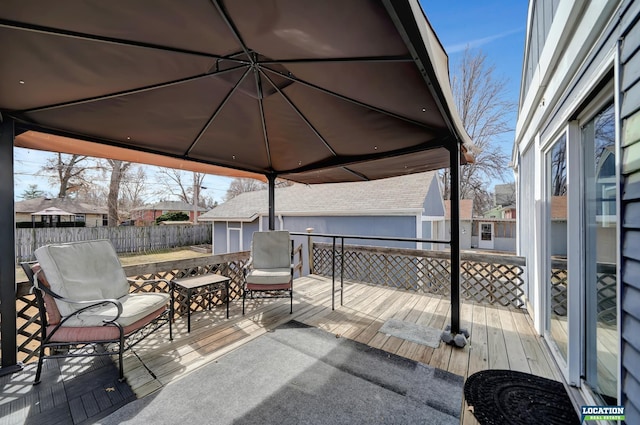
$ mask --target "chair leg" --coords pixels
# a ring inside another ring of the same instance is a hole
[[[290,293],[290,314],[292,314],[293,310],[293,291],[291,288]]]
[[[246,288],[243,288],[243,292],[242,309],[242,313],[244,316],[245,312],[245,306],[246,292]]]
[[[119,326],[120,330],[120,334],[119,353],[118,352],[119,360],[119,379],[120,383],[125,381],[124,374],[123,357],[123,353],[125,348],[124,343],[124,333],[123,329]]]
[[[35,379],[33,385],[36,385],[40,383],[41,374],[42,370],[44,355],[44,348],[42,347],[41,346],[40,350],[37,368]]]
[[[169,317],[168,322],[169,320],[169,333],[170,341],[174,340],[173,339],[172,327],[173,317],[174,315],[173,304],[170,308]]]

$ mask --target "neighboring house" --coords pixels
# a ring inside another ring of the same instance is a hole
[[[472,248],[472,231],[473,209],[473,199],[460,199],[460,249],[465,249],[467,250]],[[445,238],[451,238],[451,204],[450,200],[444,200],[445,212]]]
[[[526,257],[527,305],[536,329],[548,344],[577,404],[625,405],[626,423],[640,423],[640,60],[640,1],[534,0],[530,2],[518,117],[512,161],[515,169],[518,192],[518,254]],[[554,308],[555,296],[565,291],[564,306]],[[558,244],[567,246],[563,251]]]
[[[162,201],[151,205],[147,205],[131,210],[130,219],[136,225],[148,225],[155,224],[155,220],[163,214],[168,213],[182,212],[188,215],[191,222],[193,222],[194,214],[194,209],[193,205],[182,201]],[[198,218],[208,210],[202,207],[198,207]]]
[[[36,198],[15,202],[14,206],[16,222],[22,223],[27,222],[31,223],[34,218],[36,222],[46,222],[46,226],[55,226],[55,221],[68,222],[73,220],[77,222],[83,222],[86,227],[98,227],[107,225],[107,207],[93,205],[68,198]],[[49,208],[57,208],[72,215],[36,215],[35,218],[32,214],[44,211]]]
[[[515,183],[509,183],[507,184],[499,184],[494,186],[494,207],[482,214],[485,218],[508,219],[516,219],[516,198]]]
[[[476,249],[492,251],[511,252],[515,252],[516,244],[516,219],[510,219],[486,217],[473,217],[473,200],[467,199],[460,201],[460,249]],[[450,238],[450,201],[445,201],[446,232],[446,236]]]
[[[365,182],[309,185],[296,184],[275,190],[276,229],[304,232],[311,227],[315,233],[368,236],[406,237],[442,240],[444,235],[444,208],[436,171]],[[213,250],[215,254],[249,249],[253,232],[268,229],[268,194],[266,190],[243,193],[220,205],[200,217],[201,221],[213,221]],[[365,245],[383,245],[391,247],[422,248],[424,244],[359,240],[347,240],[346,243]]]
[[[499,205],[483,213],[482,216],[486,218],[505,219],[516,219],[516,209],[515,205],[503,206]]]

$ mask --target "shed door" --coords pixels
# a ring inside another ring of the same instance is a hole
[[[479,240],[478,247],[481,249],[494,249],[494,227],[493,223],[486,223],[480,222],[479,225],[480,226],[479,231]]]

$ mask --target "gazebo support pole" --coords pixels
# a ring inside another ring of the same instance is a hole
[[[16,317],[15,230],[13,168],[14,120],[0,114],[0,181],[4,182],[0,187],[0,224],[5,227],[4,235],[0,240],[0,314],[2,319],[0,324],[1,340],[1,361],[0,376],[15,372],[22,368],[17,361],[17,322]]]
[[[465,346],[469,335],[468,331],[460,328],[460,273],[461,269],[460,248],[460,144],[456,141],[449,147],[450,157],[450,195],[451,211],[450,226],[451,234],[450,238],[451,268],[450,278],[451,282],[451,324],[445,330],[442,335],[442,340],[447,343],[461,348]]]
[[[269,230],[275,230],[275,184],[276,174],[267,174],[268,184],[268,203],[269,225]]]

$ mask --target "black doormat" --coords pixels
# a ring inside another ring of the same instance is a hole
[[[562,383],[528,374],[509,370],[485,370],[469,376],[464,386],[464,393],[467,403],[480,424],[485,425],[521,424],[580,425],[580,420],[568,396]]]

